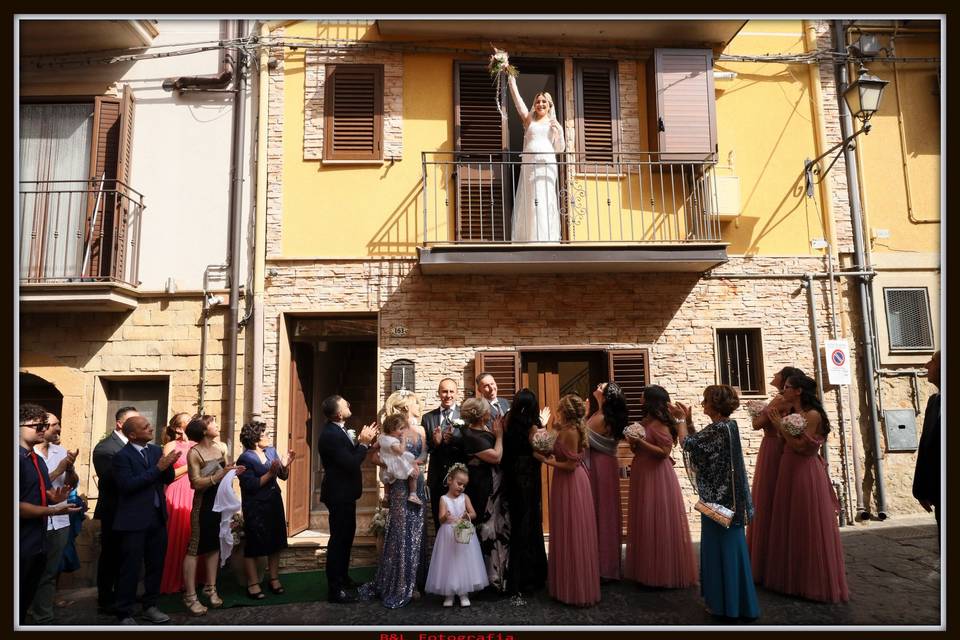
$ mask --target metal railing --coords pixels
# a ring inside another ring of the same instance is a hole
[[[488,152],[422,152],[422,201],[421,240],[424,245],[442,243],[506,243],[551,241],[569,243],[640,243],[655,244],[721,242],[714,155],[646,152],[617,153],[598,160],[596,154],[572,153],[549,154],[492,151]]]
[[[85,180],[21,181],[19,194],[20,250],[19,276],[21,284],[36,283],[109,282],[139,286],[138,271],[142,214],[145,207],[144,196],[121,181],[102,176]]]

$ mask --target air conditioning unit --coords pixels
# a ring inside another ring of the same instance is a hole
[[[715,176],[716,192],[716,196],[711,203],[712,212],[722,219],[731,219],[740,215],[741,211],[741,199],[740,180],[738,176]]]

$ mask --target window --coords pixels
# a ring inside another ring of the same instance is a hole
[[[719,379],[720,383],[738,388],[741,394],[762,394],[764,388],[761,338],[759,329],[717,329],[717,346]]]
[[[905,288],[884,287],[883,291],[888,332],[889,345],[890,351],[934,350],[930,307],[927,289],[923,287]]]
[[[587,162],[613,162],[615,153],[619,150],[619,108],[617,92],[617,63],[604,61],[577,61],[575,65],[577,152],[583,154],[580,158]],[[589,165],[585,170],[590,171]]]
[[[121,196],[129,182],[134,106],[133,92],[126,86],[122,97],[99,96],[84,102],[26,102],[20,105],[19,165],[20,169],[20,276],[22,280],[35,281],[89,277],[111,277],[123,272],[123,256],[126,246],[126,227],[122,224],[125,201]]]
[[[660,161],[687,162],[716,154],[717,136],[712,51],[708,49],[656,49],[652,69],[649,113],[651,118],[649,129],[652,147],[660,153]]]
[[[324,160],[382,160],[383,128],[384,65],[327,65],[325,85]]]
[[[164,428],[168,423],[170,417],[167,413],[167,401],[169,393],[169,384],[167,379],[161,380],[102,380],[107,401],[106,418],[106,434],[110,434],[114,429],[116,411],[125,406],[135,406],[140,414],[148,419],[154,427],[155,433],[154,443],[161,444]]]

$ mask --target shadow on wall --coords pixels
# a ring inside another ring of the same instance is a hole
[[[422,198],[422,186],[418,181],[408,192],[367,244],[368,255],[383,257],[410,257],[416,254],[416,248],[421,244],[423,203]]]

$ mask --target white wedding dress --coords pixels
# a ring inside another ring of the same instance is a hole
[[[565,147],[562,133],[551,127],[551,117],[543,117],[538,120],[532,118],[524,133],[522,166],[514,200],[512,224],[512,238],[514,242],[560,242],[560,234],[559,181],[556,154],[563,151]],[[509,84],[515,105],[523,121],[527,119],[527,110],[511,78]]]

